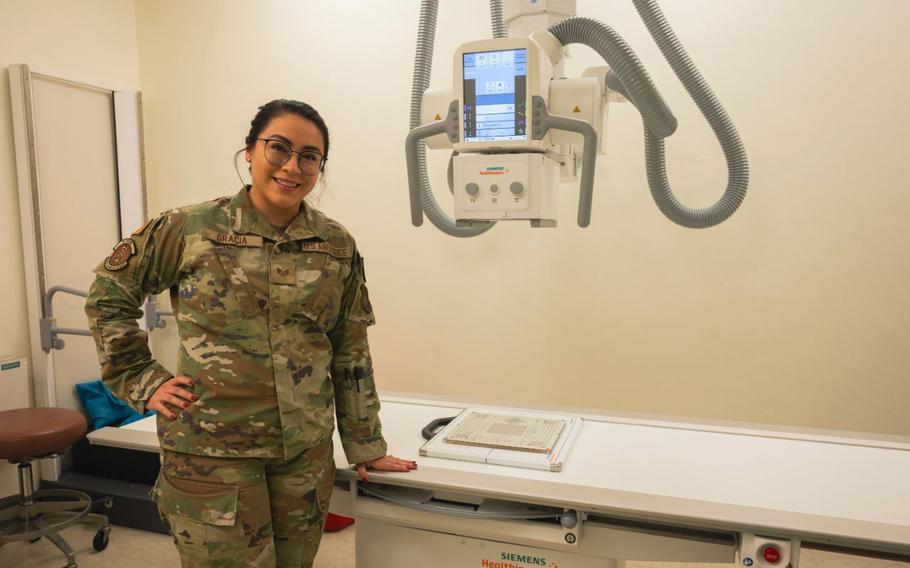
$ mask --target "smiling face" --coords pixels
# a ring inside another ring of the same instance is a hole
[[[298,154],[293,153],[284,165],[275,165],[266,160],[266,142],[258,140],[244,152],[246,159],[250,164],[252,180],[252,188],[249,194],[252,205],[274,226],[286,226],[297,216],[302,201],[313,189],[318,179],[319,172],[309,173],[302,171],[298,162]],[[313,122],[296,114],[286,113],[274,117],[259,134],[260,139],[280,141],[296,152],[317,152],[324,155],[324,140],[320,130]]]

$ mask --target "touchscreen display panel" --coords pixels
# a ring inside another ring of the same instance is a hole
[[[527,139],[527,104],[526,100],[527,64],[527,49],[508,50],[468,53],[463,54],[464,142],[522,140]]]

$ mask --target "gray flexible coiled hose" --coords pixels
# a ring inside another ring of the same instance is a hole
[[[423,0],[421,4],[413,79],[409,129],[417,128],[421,122],[422,97],[428,87],[431,74],[438,6],[438,0]],[[440,209],[429,183],[426,162],[426,144],[420,140],[418,150],[418,163],[421,203],[424,212],[434,226],[448,235],[458,237],[473,237],[485,232],[495,225],[495,221],[476,221],[469,227],[457,227],[453,219]],[[502,27],[502,11],[501,0],[491,0],[491,10],[495,19],[494,4],[498,4],[499,24]],[[494,31],[496,25],[494,20]]]
[[[656,88],[646,70],[634,52],[612,28],[596,20],[582,17],[571,17],[550,27],[549,31],[565,46],[576,42],[591,47],[608,63],[612,71],[619,79],[623,87],[623,93],[639,110],[648,128],[662,137],[670,136],[675,132],[677,125],[676,119]]]
[[[679,41],[660,9],[654,0],[632,0],[635,6],[655,42],[711,127],[724,153],[728,171],[728,182],[724,193],[715,205],[702,209],[691,209],[680,203],[673,194],[667,179],[663,141],[645,129],[646,159],[647,175],[653,198],[660,209],[672,221],[689,228],[707,228],[724,221],[736,211],[745,197],[749,180],[748,162],[744,147],[734,125],[721,104],[705,81]]]
[[[503,19],[503,9],[502,0],[490,0],[491,23],[493,36],[495,38],[502,38],[509,37],[509,33],[508,28]]]
[[[683,48],[654,0],[633,0],[635,7],[661,51],[711,127],[723,150],[728,168],[728,182],[724,193],[715,204],[703,209],[693,209],[685,206],[674,195],[667,179],[663,138],[672,134],[676,127],[676,121],[663,101],[640,62],[624,41],[609,28],[599,22],[585,18],[571,18],[551,27],[550,31],[565,45],[572,43],[582,43],[596,50],[606,60],[621,83],[623,93],[641,112],[644,124],[647,177],[652,196],[659,209],[672,221],[687,228],[706,228],[719,224],[731,216],[743,202],[748,184],[748,164],[744,148],[731,120]]]

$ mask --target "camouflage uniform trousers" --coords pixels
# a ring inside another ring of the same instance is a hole
[[[310,567],[317,552],[334,482],[333,442],[330,438],[290,459],[272,458],[229,458],[202,456],[163,450],[161,471],[152,494],[163,520],[173,537],[181,558],[183,568]]]

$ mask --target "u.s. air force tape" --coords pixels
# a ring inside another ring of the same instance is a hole
[[[337,258],[346,258],[351,256],[351,248],[344,246],[336,246],[326,242],[321,242],[305,241],[300,244],[303,251],[316,251],[326,253]]]
[[[130,258],[136,253],[136,246],[133,240],[129,238],[125,238],[118,243],[113,249],[112,253],[104,262],[105,268],[110,271],[118,271],[126,267]]]

